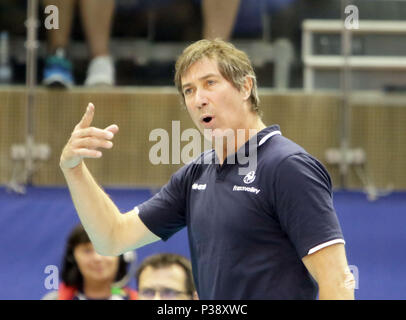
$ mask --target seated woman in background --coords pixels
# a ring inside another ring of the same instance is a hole
[[[101,256],[95,250],[87,234],[81,225],[77,225],[73,230],[69,236],[63,261],[61,276],[62,282],[59,286],[58,291],[54,291],[47,294],[41,299],[46,300],[133,300],[137,299],[137,292],[127,287],[115,286],[116,282],[124,278],[127,273],[127,264],[124,259],[123,255],[119,256]]]

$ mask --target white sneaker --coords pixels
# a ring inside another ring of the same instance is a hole
[[[106,85],[110,86],[114,85],[115,81],[115,69],[113,61],[110,56],[99,56],[92,59],[88,67],[87,73],[87,77],[85,81],[85,85],[88,86]]]

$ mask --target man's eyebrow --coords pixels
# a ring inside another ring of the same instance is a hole
[[[218,77],[219,75],[214,73],[210,73],[208,74],[203,76],[198,79],[199,81],[204,80],[208,78],[213,77],[213,76]],[[191,83],[187,83],[183,85],[182,84],[182,89],[184,89],[186,87],[191,86]]]

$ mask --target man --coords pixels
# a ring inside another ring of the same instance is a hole
[[[97,250],[104,255],[116,255],[161,239],[165,240],[187,225],[195,285],[200,299],[315,299],[318,287],[320,299],[354,299],[354,280],[347,264],[342,233],[333,207],[330,177],[322,165],[302,148],[282,136],[278,126],[266,127],[260,116],[255,75],[247,55],[228,43],[218,40],[201,40],[186,48],[176,63],[175,82],[191,117],[200,131],[215,142],[215,149],[208,151],[176,172],[165,186],[154,197],[125,214],[121,214],[115,205],[97,184],[83,162],[83,158],[98,158],[102,155],[98,148],[112,148],[111,140],[118,131],[117,125],[112,125],[103,130],[90,127],[95,109],[91,103],[62,152],[60,163],[80,218]],[[254,154],[255,169],[244,175],[240,174],[240,154]],[[235,134],[233,144],[216,143],[234,136],[230,132]]]
[[[155,299],[166,300],[190,300],[196,297],[195,289],[193,281],[192,268],[189,260],[184,257],[177,254],[167,253],[162,253],[147,257],[138,268],[136,274],[136,278],[138,286],[138,296],[140,300],[151,300]]]

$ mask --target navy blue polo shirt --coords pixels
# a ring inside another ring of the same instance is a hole
[[[317,285],[301,261],[303,257],[325,246],[344,241],[341,229],[333,206],[331,180],[328,173],[321,163],[296,144],[281,135],[278,126],[274,125],[262,130],[239,149],[249,155],[249,150],[256,150],[256,167],[243,176],[239,170],[243,165],[234,154],[221,166],[206,160],[216,158],[213,150],[205,152],[195,160],[179,169],[158,193],[138,207],[140,218],[151,231],[165,241],[183,227],[187,226],[195,285],[200,299],[315,299],[317,295]]]

